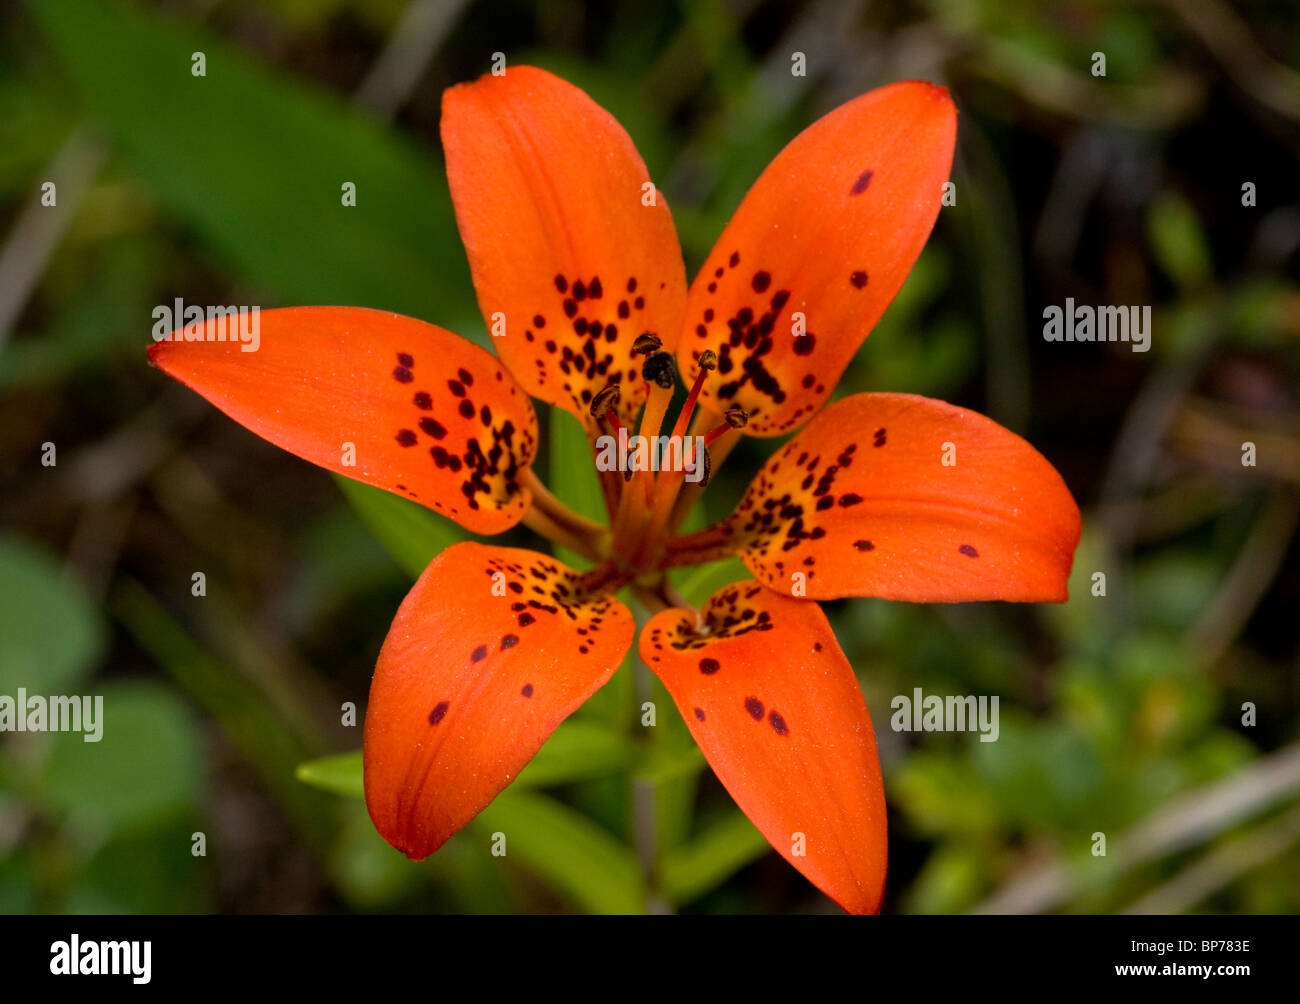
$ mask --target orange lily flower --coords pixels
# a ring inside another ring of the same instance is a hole
[[[218,340],[164,340],[149,348],[152,362],[262,437],[325,468],[412,499],[478,533],[500,533],[521,522],[593,560],[594,569],[579,572],[540,552],[464,541],[434,558],[401,605],[378,658],[365,725],[364,768],[368,812],[386,840],[416,860],[435,851],[516,777],[555,728],[611,677],[634,640],[634,616],[614,594],[626,585],[655,613],[640,631],[639,654],[664,683],[711,766],[743,811],[787,860],[848,912],[875,912],[883,898],[887,818],[872,725],[857,679],[816,600],[858,595],[919,602],[1062,601],[1081,526],[1077,507],[1057,471],[1023,439],[970,411],[913,395],[865,393],[823,407],[842,371],[903,282],[934,224],[953,155],[957,114],[946,89],[917,81],[882,87],[835,109],[791,141],[754,184],[689,289],[671,215],[626,132],[582,91],[537,68],[518,67],[445,92],[441,128],[453,201],[480,305],[499,356],[428,323],[369,309],[314,307],[263,311],[257,352]],[[532,471],[539,431],[530,396],[578,415],[592,439],[636,428],[646,437],[664,435],[676,370],[691,390],[670,431],[675,443],[702,434],[702,484],[740,435],[774,436],[800,429],[762,468],[730,518],[691,535],[676,530],[699,488],[682,491],[689,470],[604,474],[608,527],[576,516],[551,495]],[[666,569],[739,554],[756,579],[723,587],[699,612],[683,605],[667,583]]]

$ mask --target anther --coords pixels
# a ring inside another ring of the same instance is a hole
[[[715,352],[710,349],[706,349],[699,355],[698,364],[702,370],[712,371],[717,368],[717,357]]]
[[[664,389],[672,389],[675,383],[675,364],[671,352],[657,351],[648,356],[642,368],[642,374],[645,379]]]
[[[662,345],[661,340],[654,334],[650,332],[646,332],[637,336],[632,345],[631,354],[636,355],[648,355],[659,350]]]
[[[747,424],[749,415],[745,409],[738,405],[733,405],[724,410],[724,421],[704,435],[704,444],[709,445],[726,433],[736,429],[744,428]]]
[[[607,385],[595,394],[589,405],[589,413],[594,418],[598,418],[615,407],[621,398],[621,392],[618,384],[612,383]]]

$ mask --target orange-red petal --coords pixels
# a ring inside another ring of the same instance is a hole
[[[454,206],[482,312],[493,334],[504,321],[504,334],[494,340],[501,357],[533,396],[571,411],[591,428],[587,404],[608,382],[622,383],[623,393],[617,411],[624,424],[631,423],[646,395],[638,358],[630,354],[634,339],[646,331],[653,333],[671,350],[680,329],[686,287],[684,267],[668,205],[654,187],[633,142],[617,122],[580,89],[540,69],[511,65],[502,76],[488,75],[445,92],[441,130]]]
[[[812,599],[864,596],[919,602],[949,602],[979,600],[1062,601],[1080,532],[1080,513],[1068,489],[1052,465],[1024,440],[980,414],[937,401],[907,394],[859,394],[831,404],[764,465],[726,525],[748,568],[771,589]]]
[[[713,770],[740,807],[780,854],[844,909],[857,914],[877,911],[883,894],[887,855],[886,816],[882,780],[871,721],[858,683],[821,609],[814,603],[785,598],[751,581],[728,586],[713,596],[702,612],[706,630],[698,630],[694,615],[676,609],[660,612],[645,625],[639,640],[639,655],[664,683]]]
[[[746,435],[775,436],[802,424],[825,402],[847,364],[905,280],[935,222],[952,161],[957,114],[946,89],[923,82],[904,82],[874,90],[837,108],[806,129],[777,156],[751,188],[691,285],[678,355],[681,372],[693,378],[701,351],[712,348],[718,355],[718,368],[706,381],[702,401],[717,412],[738,403],[750,414]]]
[[[611,677],[631,644],[635,624],[629,610],[610,595],[583,593],[579,575],[556,560],[531,551],[465,542],[449,548],[430,564],[400,607],[377,661],[365,723],[364,768],[366,803],[375,826],[391,844],[415,860],[428,856],[474,817],[511,783],[558,725]]]
[[[532,497],[516,480],[537,451],[537,421],[529,398],[496,358],[471,342],[434,325],[387,312],[362,308],[305,307],[260,311],[256,339],[217,341],[223,319],[209,319],[202,329],[188,327],[148,347],[151,361],[259,436],[326,469],[415,500],[479,533],[500,533],[522,520]]]

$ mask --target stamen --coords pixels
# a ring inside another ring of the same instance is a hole
[[[720,424],[705,434],[704,443],[707,447],[727,432],[746,427],[748,420],[748,412],[739,405],[731,405],[724,413],[724,421]]]
[[[647,332],[637,340],[647,339],[646,345],[653,341],[656,348],[649,354],[642,367],[642,374],[649,384],[647,400],[638,431],[652,439],[659,436],[662,424],[675,387],[676,365],[671,353],[658,351],[659,339]],[[637,489],[642,496],[640,516],[644,516],[644,506],[649,504],[653,491],[653,474],[646,471],[638,481]]]
[[[698,361],[699,369],[688,395],[675,424],[673,432],[673,436],[678,439],[684,435],[689,421],[694,411],[708,373],[717,368],[717,357],[715,351],[706,349],[701,353]]]
[[[650,518],[638,555],[638,561],[653,560],[660,545],[660,540],[674,504],[685,482],[684,471],[671,472],[661,471],[655,480],[653,493],[650,500]],[[717,367],[717,355],[711,350],[703,350],[698,359],[698,371],[672,431],[672,442],[683,443],[687,426],[696,407],[708,374]],[[711,471],[711,461],[706,448],[696,462],[705,464],[701,485],[705,483]]]
[[[646,402],[639,427],[640,432],[657,436],[675,387],[676,371],[675,361],[671,353],[660,350],[661,340],[651,332],[645,332],[635,340],[633,352],[647,355],[641,371],[649,386]],[[627,486],[621,491],[617,511],[614,518],[615,539],[629,551],[636,549],[648,506],[653,494],[653,474],[648,471],[631,471],[630,464],[623,474]]]

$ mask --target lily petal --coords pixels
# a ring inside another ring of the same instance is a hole
[[[475,344],[434,325],[383,311],[340,307],[306,307],[260,311],[257,341],[217,340],[224,318],[210,319],[202,330],[183,329],[148,347],[153,364],[195,391],[257,435],[328,470],[410,498],[480,533],[500,533],[522,520],[532,496],[516,479],[537,452],[537,422],[530,400],[499,362]]]
[[[783,857],[844,909],[857,914],[877,911],[883,894],[887,857],[886,818],[882,781],[871,721],[859,685],[821,609],[815,604],[783,597],[752,581],[720,589],[702,611],[706,630],[697,630],[694,616],[677,609],[660,612],[646,624],[639,639],[639,655],[664,683],[711,767],[743,811]]]
[[[491,802],[520,772],[558,725],[611,677],[631,644],[635,624],[629,610],[608,594],[582,592],[580,575],[552,558],[531,551],[463,542],[448,548],[429,565],[400,607],[377,661],[365,723],[364,774],[367,807],[377,829],[393,846],[417,860],[429,855]]]
[[[693,379],[702,350],[717,352],[718,365],[705,384],[702,402],[718,413],[737,403],[750,414],[745,434],[774,437],[802,424],[826,401],[847,364],[902,285],[935,223],[954,152],[957,113],[946,89],[923,82],[905,82],[877,89],[846,103],[808,127],[778,155],[750,189],[691,286],[678,356],[680,371]]]
[[[726,525],[747,567],[770,588],[816,600],[862,595],[917,602],[950,602],[980,600],[1063,601],[1080,529],[1080,512],[1062,478],[1045,458],[1019,437],[982,415],[942,402],[907,394],[858,394],[830,405],[764,465]]]
[[[668,206],[653,186],[632,141],[618,123],[581,90],[538,68],[513,65],[503,74],[450,88],[444,95],[441,129],[453,202],[481,308],[490,329],[503,320],[506,330],[495,341],[499,354],[532,395],[576,414],[590,429],[595,427],[586,407],[594,394],[613,381],[623,386],[617,413],[625,424],[633,422],[647,390],[631,346],[638,335],[651,331],[671,350],[679,333],[686,288],[684,266]]]

